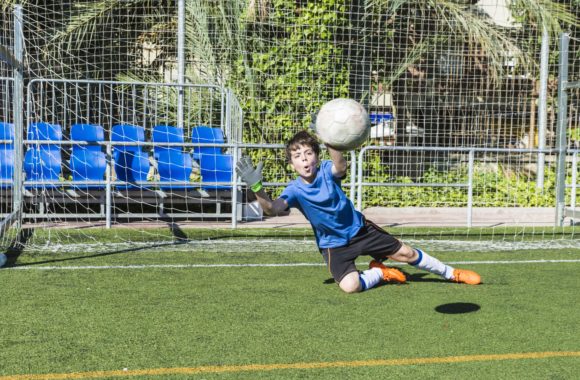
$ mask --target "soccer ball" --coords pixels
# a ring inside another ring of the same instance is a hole
[[[358,147],[369,137],[370,127],[370,122],[368,114],[364,107],[359,103],[353,99],[337,98],[326,103],[322,106],[316,118],[316,131],[321,140],[326,144],[338,150],[345,151],[351,150]]]

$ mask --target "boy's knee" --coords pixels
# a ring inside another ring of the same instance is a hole
[[[361,287],[360,280],[358,272],[351,272],[344,277],[339,283],[339,288],[346,293],[357,293],[361,291]]]

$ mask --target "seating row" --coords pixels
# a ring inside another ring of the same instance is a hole
[[[62,127],[58,124],[40,122],[30,124],[27,131],[27,140],[33,140],[37,143],[27,145],[23,165],[28,183],[27,188],[56,188],[58,184],[33,184],[42,181],[58,181],[62,171],[62,148],[58,142],[62,141]],[[110,139],[113,147],[113,165],[117,180],[114,185],[116,190],[139,188],[149,188],[145,183],[151,166],[148,152],[144,151],[143,146],[134,143],[145,143],[145,131],[143,127],[129,124],[117,124],[112,127]],[[103,145],[98,143],[106,141],[103,126],[92,124],[73,124],[70,130],[70,140],[84,143],[72,145],[69,164],[74,189],[105,189],[105,184],[75,184],[75,182],[104,181],[107,163]],[[193,167],[192,154],[183,150],[184,136],[182,128],[166,125],[154,126],[152,134],[153,156],[156,163],[162,190],[178,190],[194,187],[188,184]],[[202,183],[225,182],[232,182],[232,155],[222,154],[220,146],[215,147],[193,147],[193,157],[199,165]],[[0,140],[5,140],[0,145],[0,179],[4,181],[2,188],[10,187],[14,170],[14,128],[13,124],[0,122]],[[193,128],[191,139],[192,143],[225,143],[221,129],[202,126]],[[228,189],[232,186],[211,184],[202,186],[205,190]]]

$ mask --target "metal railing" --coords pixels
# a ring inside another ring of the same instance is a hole
[[[162,186],[172,186],[187,185],[201,190],[205,186],[224,186],[229,188],[232,194],[231,215],[231,227],[236,228],[241,205],[237,196],[244,183],[239,181],[235,175],[232,181],[211,182],[205,181],[142,181],[128,182],[114,179],[113,175],[115,163],[111,153],[115,146],[168,147],[194,148],[199,147],[217,147],[228,149],[232,152],[234,168],[241,155],[242,149],[285,149],[285,144],[253,144],[229,143],[222,144],[212,143],[174,143],[132,142],[106,141],[92,142],[64,140],[60,141],[36,140],[23,140],[25,146],[38,144],[64,146],[78,145],[83,146],[94,145],[103,146],[107,149],[105,178],[101,180],[25,180],[23,184],[25,189],[29,187],[57,186],[61,190],[73,189],[78,186],[87,185],[97,185],[104,186],[104,214],[106,226],[111,227],[113,216],[112,210],[115,187],[128,185],[139,186],[152,191],[160,191]],[[344,184],[344,187],[349,188],[350,198],[354,203],[355,196],[356,156],[355,151],[349,152],[351,163],[351,173],[350,182]],[[92,217],[104,217],[100,214],[92,215],[86,214],[68,214],[65,218]],[[278,187],[287,186],[288,182],[264,182],[265,187]],[[157,214],[143,214],[135,213],[134,217],[147,217],[162,216]],[[41,217],[36,214],[24,213],[22,217]],[[46,214],[46,217],[54,217],[58,219],[58,215]]]
[[[496,148],[455,148],[433,147],[399,146],[368,146],[361,149],[358,156],[357,179],[357,187],[356,206],[359,211],[362,209],[363,197],[363,186],[400,187],[448,187],[463,188],[467,189],[466,216],[466,223],[467,227],[472,227],[473,205],[473,194],[475,158],[476,153],[492,153],[515,154],[519,153],[532,154],[553,154],[559,152],[555,149],[518,149]],[[363,172],[366,153],[373,150],[381,151],[406,152],[435,152],[462,153],[468,155],[467,172],[467,178],[465,182],[454,183],[430,182],[418,182],[406,183],[392,182],[388,183],[382,182],[365,182]]]

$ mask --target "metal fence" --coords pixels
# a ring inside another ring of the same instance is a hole
[[[239,212],[235,209],[237,192],[233,186],[231,161],[229,168],[218,168],[214,170],[229,170],[229,178],[203,181],[198,168],[193,174],[198,178],[160,179],[156,165],[174,163],[160,162],[157,148],[175,148],[190,161],[191,150],[216,147],[221,153],[231,153],[227,157],[235,161],[233,145],[241,135],[242,114],[237,100],[230,90],[211,85],[146,83],[132,82],[63,80],[59,79],[33,79],[27,87],[27,138],[21,141],[28,155],[45,147],[55,147],[53,155],[57,156],[54,170],[58,172],[51,179],[47,168],[50,164],[34,157],[21,156],[15,159],[33,166],[25,171],[30,175],[24,181],[22,189],[14,188],[15,192],[23,191],[25,202],[24,219],[42,219],[58,220],[73,219],[104,219],[108,227],[115,218],[170,218],[185,215],[189,218],[231,217],[235,221]],[[104,150],[106,162],[104,177],[88,180],[75,179],[75,170],[72,166],[72,147],[98,146]],[[121,168],[115,162],[115,151],[123,147],[141,151],[147,162],[143,163],[148,176],[130,182],[119,178]],[[212,196],[202,188],[229,189],[229,196],[233,196],[233,208],[229,212],[194,210],[187,205],[224,203],[215,192]],[[71,134],[73,125],[97,125],[103,129],[102,141],[73,139]],[[181,135],[178,142],[152,142],[156,126],[175,126]],[[197,127],[216,129],[224,133],[222,141],[202,143],[192,138]],[[142,139],[127,135],[114,137],[114,127],[123,125],[136,126],[142,131]],[[43,136],[43,132],[35,133],[31,128],[39,123],[45,123],[58,129],[59,137]],[[180,203],[182,207],[180,211],[167,209],[168,203]],[[177,112],[178,93],[183,97],[182,112]],[[119,188],[133,190],[121,194]],[[92,211],[90,204],[97,205],[97,209]],[[167,196],[163,191],[164,187],[170,190]],[[193,164],[186,163],[193,173]],[[89,191],[96,188],[102,191]]]
[[[558,28],[578,28],[571,20],[578,10],[566,3],[560,15],[544,12],[544,25],[535,24],[534,12],[527,13],[519,25],[505,3],[462,5],[458,12],[486,30],[478,37],[458,19],[444,23],[445,16],[453,17],[443,3],[430,7],[410,2],[398,10],[385,1],[351,2],[258,2],[225,1],[218,3],[209,1],[172,3],[156,8],[120,2],[107,17],[94,20],[100,27],[66,28],[80,21],[84,10],[74,2],[47,2],[42,8],[29,5],[1,13],[4,24],[2,43],[18,57],[26,50],[26,66],[14,71],[5,61],[0,67],[9,79],[3,82],[0,116],[16,125],[16,152],[14,188],[48,185],[70,186],[69,148],[80,143],[67,140],[50,144],[63,146],[62,178],[52,182],[19,178],[25,152],[17,150],[45,143],[21,136],[32,122],[42,121],[62,125],[65,137],[73,123],[94,123],[104,126],[107,141],[99,143],[107,153],[107,174],[101,181],[81,183],[85,185],[105,185],[109,190],[123,184],[115,177],[111,128],[120,122],[140,125],[148,132],[146,142],[123,143],[151,150],[150,132],[155,125],[169,124],[181,127],[188,137],[194,125],[212,125],[221,128],[228,142],[214,145],[227,150],[235,164],[242,152],[260,156],[259,150],[270,152],[271,171],[265,173],[274,193],[291,178],[279,145],[310,121],[310,113],[327,100],[340,96],[354,97],[366,104],[374,121],[372,137],[358,155],[350,152],[351,177],[346,186],[358,207],[395,205],[388,188],[400,189],[396,204],[420,204],[422,195],[415,189],[460,189],[459,194],[442,194],[441,199],[424,199],[432,205],[467,209],[466,225],[473,207],[490,207],[497,203],[513,208],[539,205],[557,208],[557,225],[567,217],[578,218],[575,208],[578,176],[577,157],[580,126],[578,107],[578,38],[564,36],[559,45],[554,35]],[[128,201],[122,207],[108,189],[103,208],[92,211],[96,218],[104,217],[108,224],[118,210],[125,216],[138,215],[142,218],[179,214],[165,211],[165,204],[155,197],[143,198],[140,210],[129,210]],[[212,211],[219,215],[238,215],[237,207],[247,201],[239,191],[234,191],[227,201],[231,214]],[[49,217],[47,202],[38,199],[38,207],[27,210],[27,217]],[[89,215],[84,199],[74,201],[82,212],[63,212],[64,217]],[[568,52],[570,44],[574,53],[555,64],[549,51]],[[159,187],[165,184],[152,174],[144,185]],[[503,192],[499,190],[503,177],[514,178]],[[522,201],[509,186],[524,186]],[[186,142],[178,145],[186,150],[204,146]],[[214,182],[237,189],[235,181]],[[475,181],[481,170],[485,174],[483,182]],[[552,187],[549,177],[556,175],[558,183]],[[559,75],[560,89],[557,93],[554,78]],[[22,88],[24,71],[27,84],[25,95]],[[183,185],[202,184],[194,178]],[[493,41],[498,50],[485,50]],[[208,214],[208,207],[192,213]],[[524,57],[540,63],[530,66]],[[183,28],[188,20],[194,28]],[[12,199],[18,204],[20,193]],[[220,84],[200,85],[188,82]],[[563,75],[570,68],[569,79]]]

